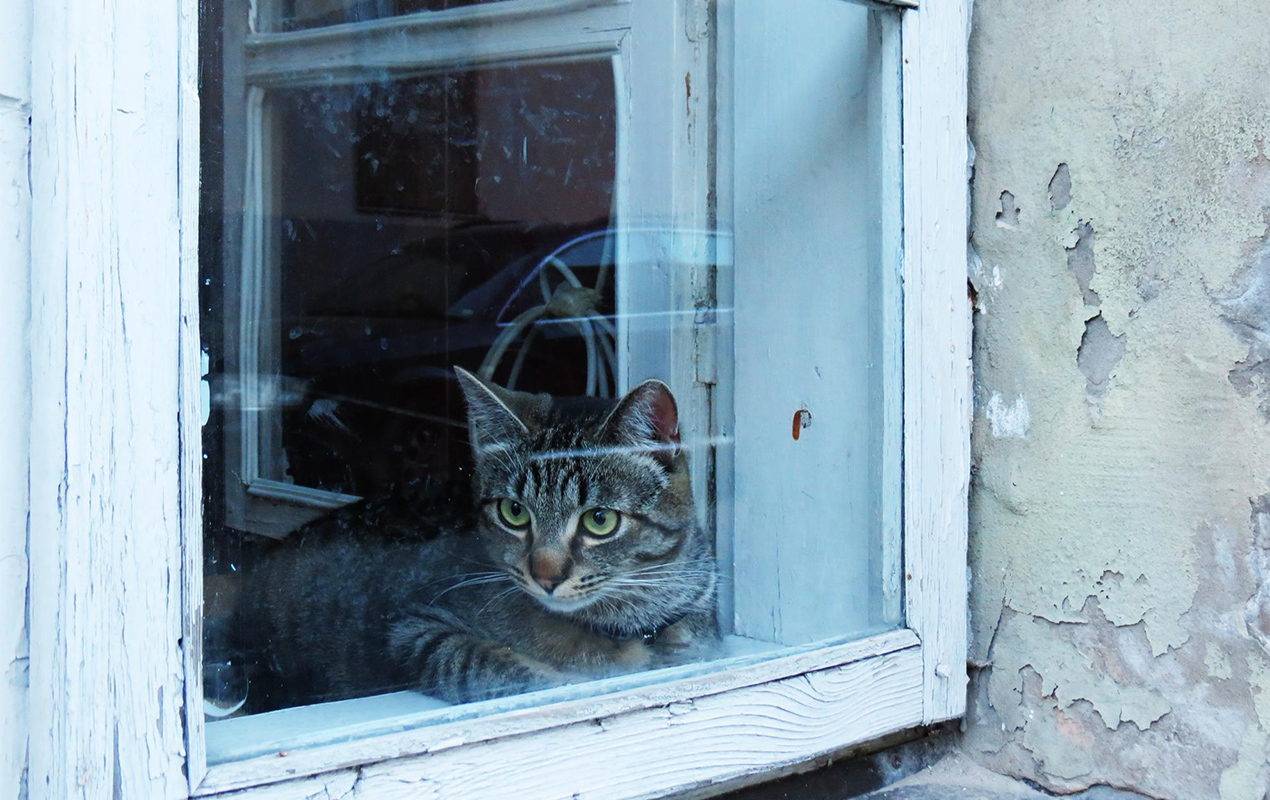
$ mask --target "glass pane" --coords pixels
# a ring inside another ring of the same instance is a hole
[[[584,394],[588,379],[585,341],[564,326],[544,327],[531,348],[511,348],[500,360],[490,350],[518,316],[538,307],[571,278],[592,289],[612,266],[609,230],[616,159],[612,67],[607,61],[458,72],[398,81],[278,91],[268,101],[279,168],[275,179],[279,372],[304,395],[267,420],[278,432],[260,440],[262,476],[329,491],[368,497],[409,485],[451,482],[453,468],[469,461],[459,388],[452,383],[454,365],[476,372],[486,363],[503,382],[522,391]],[[611,317],[614,304],[611,280],[587,304],[587,312]],[[562,247],[569,266],[562,270],[542,261]],[[602,392],[612,393],[612,376],[606,368]]]
[[[272,32],[283,32],[350,23],[362,22],[421,12],[427,12],[507,1],[503,0],[275,0],[267,9],[265,28]]]
[[[901,548],[898,24],[894,16],[836,0],[761,0],[735,19],[721,5],[710,48],[691,45],[671,17],[675,4],[615,5],[603,25],[563,12],[516,21],[529,38],[508,37],[497,21],[443,31],[479,62],[416,64],[394,35],[365,38],[344,50],[339,36],[249,38],[246,0],[202,9],[202,329],[211,404],[204,432],[205,685],[209,760],[221,761],[682,677],[820,642],[864,636],[901,625]],[[294,29],[433,9],[422,4],[291,2],[273,8]]]

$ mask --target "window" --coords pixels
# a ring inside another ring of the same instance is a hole
[[[184,7],[181,25],[164,10],[115,46],[161,85],[67,70],[64,80],[138,103],[153,126],[108,128],[93,153],[53,148],[46,169],[101,162],[129,168],[43,198],[42,218],[59,219],[65,244],[37,256],[33,441],[59,442],[32,470],[32,570],[63,571],[62,590],[32,599],[33,684],[62,682],[154,727],[168,768],[149,768],[125,745],[120,768],[138,786],[185,764],[189,794],[206,795],[264,786],[291,797],[345,784],[366,795],[417,780],[477,798],[496,764],[502,795],[551,796],[532,755],[547,746],[605,751],[605,762],[580,773],[570,792],[618,797],[735,781],[914,725],[958,715],[964,706],[964,529],[969,348],[964,285],[964,5],[932,1],[919,10],[832,0],[637,3],[566,0],[427,3],[246,0]],[[700,573],[709,555],[714,599],[689,609],[718,627],[719,639],[659,639],[685,631],[686,601],[644,626],[589,617],[575,635],[633,657],[586,671],[546,662],[559,679],[456,694],[445,682],[297,680],[291,628],[268,619],[279,608],[306,611],[315,597],[355,602],[373,583],[286,586],[301,571],[286,553],[318,553],[323,565],[366,553],[365,535],[436,540],[473,525],[500,537],[526,587],[492,574],[445,573],[424,606],[468,593],[481,607],[440,604],[445,613],[512,650],[474,619],[486,612],[581,620],[560,591],[627,570],[613,545],[639,551],[639,531],[690,530],[704,549],[690,561],[644,552],[654,573]],[[505,442],[469,415],[542,432],[531,397],[510,389],[595,400],[530,461],[630,456],[652,472],[581,490],[563,512],[534,492],[470,496],[491,481]],[[673,489],[679,529],[629,498],[643,478]],[[54,738],[76,735],[68,700],[41,708]],[[66,224],[96,194],[108,196],[103,227]],[[71,786],[75,765],[57,765],[41,743],[32,766]],[[41,134],[69,146],[83,132],[58,116]],[[105,634],[73,645],[56,621]],[[556,564],[544,542],[567,529]],[[297,546],[334,537],[352,550]],[[649,750],[692,755],[655,765]]]

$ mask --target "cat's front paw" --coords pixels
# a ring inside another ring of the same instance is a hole
[[[713,660],[723,656],[722,640],[718,633],[712,617],[686,618],[662,631],[653,645],[653,665],[660,667],[673,666]]]
[[[567,684],[575,681],[576,677],[547,663],[534,658],[513,652],[512,656],[525,670],[525,683],[535,689],[542,689]]]
[[[489,652],[485,667],[479,680],[470,681],[465,696],[460,702],[488,699],[547,689],[573,682],[576,677],[547,663],[514,651],[509,648],[498,648]]]

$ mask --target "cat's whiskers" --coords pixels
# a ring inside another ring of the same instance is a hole
[[[672,589],[677,587],[690,588],[700,585],[703,579],[710,579],[711,573],[687,573],[667,574],[652,576],[642,576],[638,578],[614,578],[608,583],[616,589],[629,589],[645,591]]]
[[[685,606],[693,602],[685,597],[685,592],[691,592],[695,587],[695,583],[684,581],[637,581],[612,581],[605,587],[610,590],[605,592],[604,599],[621,603],[622,608],[614,608],[614,614],[622,617],[639,616],[641,622],[660,619],[682,613]]]
[[[486,571],[484,572],[456,573],[439,577],[425,583],[423,587],[428,587],[440,582],[450,580],[462,581],[471,578],[490,577],[503,574],[501,571]]]
[[[481,609],[476,613],[475,618],[479,618],[488,608],[496,602],[517,591],[521,588],[515,585],[495,595],[481,607]]]
[[[654,573],[669,570],[688,570],[695,569],[710,572],[714,572],[714,558],[703,558],[701,559],[687,559],[679,561],[674,561],[637,568],[626,572],[625,575],[634,575]]]
[[[707,578],[716,574],[713,569],[695,568],[679,568],[677,569],[665,569],[654,571],[639,571],[620,574],[611,579],[629,585],[651,586],[677,582],[696,581],[703,578]]]
[[[486,561],[479,560],[461,555],[452,553],[451,556],[457,560],[487,568],[494,568],[496,569],[494,564],[486,560]]]
[[[469,579],[448,587],[433,597],[428,606],[434,605],[441,597],[450,592],[460,588],[478,585],[494,584],[509,580],[509,576],[505,574],[498,574],[496,575]]]
[[[595,600],[593,605],[607,610],[609,615],[624,618],[629,616],[631,612],[637,612],[641,610],[631,599],[615,594],[605,593]]]

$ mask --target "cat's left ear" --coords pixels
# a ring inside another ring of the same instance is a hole
[[[648,380],[631,389],[610,414],[605,423],[605,430],[614,441],[641,449],[647,449],[663,463],[668,463],[678,455],[681,449],[677,406],[669,387],[659,380]]]
[[[507,443],[527,435],[529,431],[527,426],[512,408],[518,394],[485,382],[463,368],[455,366],[454,370],[458,378],[468,406],[469,435],[474,451],[479,451],[494,445]]]

